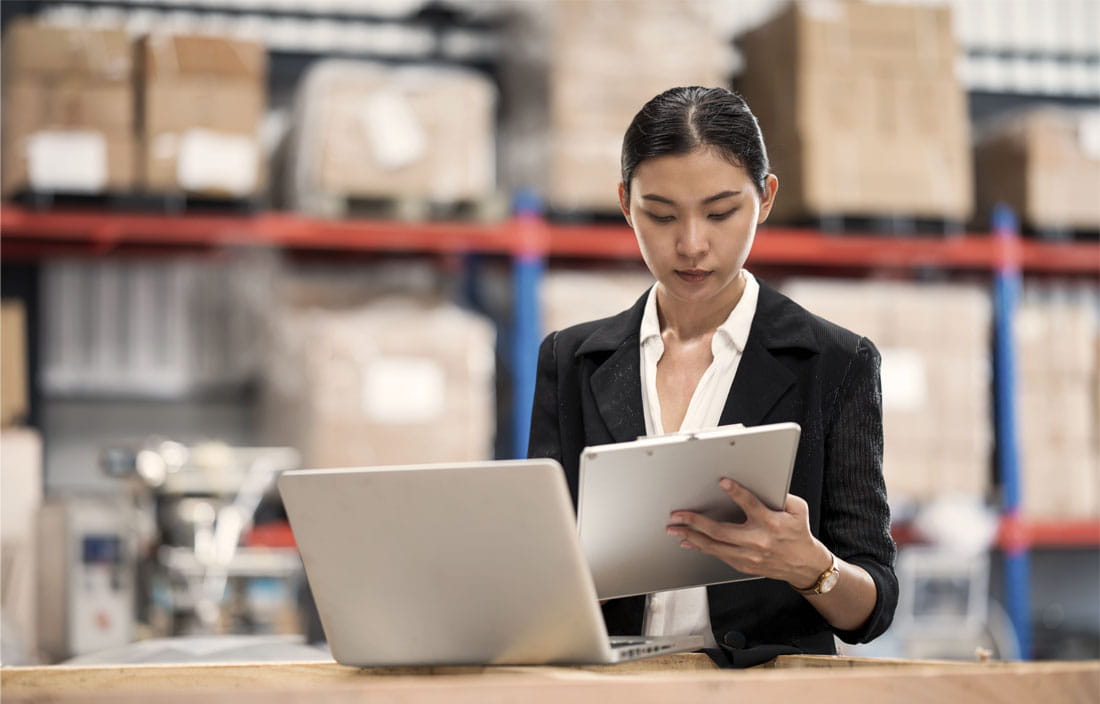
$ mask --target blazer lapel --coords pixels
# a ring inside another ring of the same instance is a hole
[[[800,348],[816,352],[820,350],[805,324],[806,312],[789,299],[776,291],[760,279],[760,292],[756,312],[737,372],[720,419],[720,425],[739,423],[758,426],[794,384],[797,376],[775,356],[774,352],[785,349]]]
[[[646,432],[642,406],[640,383],[640,350],[636,338],[632,344],[628,342],[619,348],[592,373],[590,384],[602,419],[615,442],[623,442],[635,440]]]
[[[596,365],[590,376],[589,383],[601,418],[614,442],[632,441],[645,434],[645,429],[640,384],[640,351],[638,338],[641,320],[648,295],[648,290],[632,308],[610,319],[596,330],[581,344],[576,353],[577,357],[590,357]]]
[[[795,375],[778,361],[763,345],[750,334],[719,422],[720,426],[739,423],[749,426],[760,424],[767,414],[794,383]]]

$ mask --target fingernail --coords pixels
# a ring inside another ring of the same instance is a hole
[[[683,515],[674,513],[670,515],[670,520],[674,522],[681,523],[685,520]]]
[[[733,489],[733,483],[730,479],[726,478],[722,478],[720,481],[720,487],[725,490]]]

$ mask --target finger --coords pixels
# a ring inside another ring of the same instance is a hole
[[[808,504],[803,498],[792,494],[787,494],[784,506],[784,511],[792,515],[801,517],[808,514]]]
[[[673,525],[669,527],[669,535],[677,535],[683,531],[675,532],[675,524],[686,526],[684,530],[689,529],[705,535],[713,539],[730,543],[736,543],[736,524],[725,523],[717,521],[701,514],[685,511],[677,511],[670,515],[670,520]]]
[[[764,568],[760,556],[754,551],[714,539],[704,534],[686,529],[680,529],[686,531],[680,542],[680,547],[716,557],[732,567],[747,574],[761,575]]]
[[[762,503],[753,493],[736,482],[728,478],[722,478],[719,483],[720,488],[736,503],[742,508],[748,518],[761,518],[772,510]]]

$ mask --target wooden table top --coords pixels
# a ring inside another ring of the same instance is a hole
[[[954,704],[1100,702],[1100,662],[970,663],[884,660],[817,656],[783,656],[767,666],[745,670],[719,670],[702,654],[680,654],[611,666],[559,667],[452,667],[354,668],[331,663],[258,663],[0,668],[0,694],[5,702],[57,702],[67,704],[171,704],[200,701],[204,704],[302,704],[322,701],[326,704],[358,704],[362,702],[486,704],[521,701],[537,704],[566,701],[582,704],[667,704],[671,701],[728,701],[733,697],[766,697],[765,701],[811,701],[815,704],[851,704],[856,701],[893,702],[945,701]]]

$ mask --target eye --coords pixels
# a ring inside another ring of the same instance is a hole
[[[671,215],[659,215],[647,211],[646,213],[648,217],[657,223],[665,224],[670,223],[676,218]]]
[[[708,214],[708,217],[710,220],[721,221],[726,219],[736,212],[737,208],[733,208],[729,210],[721,213]]]

